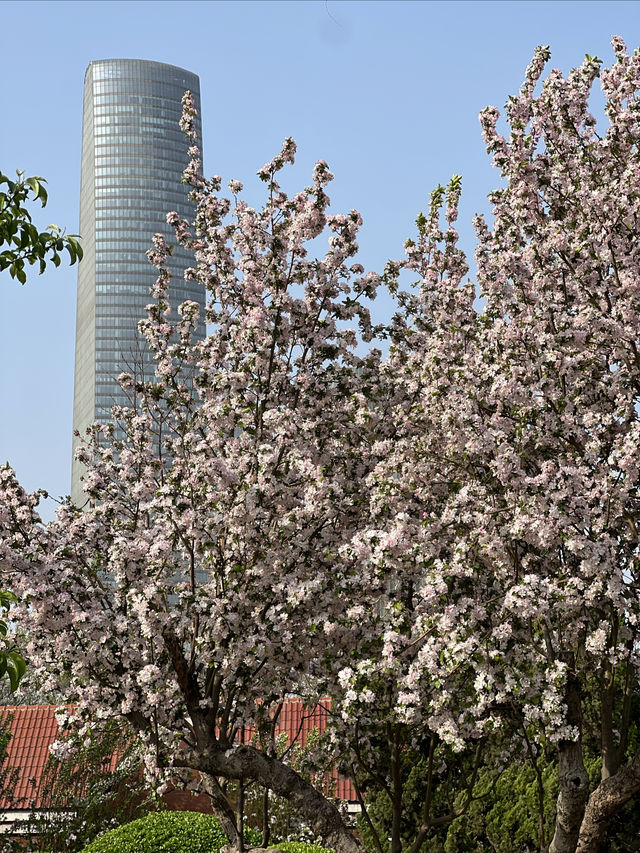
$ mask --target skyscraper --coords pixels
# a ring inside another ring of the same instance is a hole
[[[94,421],[108,422],[113,404],[126,405],[128,401],[117,382],[117,375],[134,367],[140,369],[145,349],[136,326],[143,317],[156,272],[145,257],[154,233],[163,232],[171,244],[176,240],[166,223],[166,213],[173,210],[188,218],[194,213],[180,178],[188,160],[188,143],[178,126],[181,113],[181,99],[187,89],[193,93],[196,107],[200,115],[199,77],[176,66],[146,60],[114,59],[90,62],[85,75],[82,147],[80,226],[84,256],[78,272],[74,406],[73,426],[81,433]],[[170,268],[173,274],[169,293],[172,306],[189,299],[202,305],[200,336],[204,337],[204,288],[198,283],[184,281],[183,270],[194,263],[192,255],[176,246]],[[84,503],[81,481],[82,466],[73,459],[71,496],[76,503]],[[74,456],[78,441],[74,436]]]

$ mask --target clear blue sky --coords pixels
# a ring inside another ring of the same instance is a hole
[[[550,65],[567,71],[589,53],[611,61],[610,35],[621,34],[632,48],[640,42],[640,4],[633,2],[348,2],[317,0],[268,2],[0,2],[2,85],[0,89],[0,169],[9,175],[17,168],[46,177],[51,199],[38,224],[54,222],[75,233],[78,226],[83,71],[92,59],[131,56],[176,64],[198,73],[201,81],[205,171],[243,180],[252,191],[256,170],[277,151],[283,138],[290,135],[298,142],[298,157],[290,187],[305,186],[315,159],[326,159],[337,178],[329,189],[336,212],[356,207],[364,216],[360,259],[368,269],[379,269],[388,257],[401,257],[403,243],[432,188],[457,172],[463,175],[463,201],[459,226],[466,248],[472,249],[471,215],[486,208],[486,193],[498,183],[482,144],[476,114],[487,104],[503,105],[508,95],[517,91],[535,45],[549,44],[553,53]],[[76,270],[62,267],[30,278],[24,288],[0,273],[0,463],[10,460],[24,486],[63,495],[69,492],[75,321]]]

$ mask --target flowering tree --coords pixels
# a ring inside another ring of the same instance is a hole
[[[453,228],[456,207],[450,205],[444,234],[435,215],[419,221],[419,240],[408,244],[408,266],[420,275],[419,287],[396,324],[395,348],[383,370],[392,370],[399,397],[393,448],[370,477],[378,525],[356,537],[370,564],[382,567],[393,577],[397,612],[389,611],[387,640],[378,659],[358,663],[359,670],[392,673],[399,686],[395,710],[410,724],[427,726],[441,740],[459,747],[503,725],[506,718],[521,720],[523,737],[556,741],[560,790],[551,853],[597,850],[611,818],[640,788],[640,754],[633,744],[633,698],[638,693],[638,396],[640,389],[638,263],[640,53],[629,56],[621,39],[615,38],[615,65],[601,72],[609,128],[601,137],[587,106],[591,88],[601,64],[590,56],[566,77],[553,70],[534,96],[549,51],[538,49],[519,95],[507,102],[508,140],[497,131],[498,111],[490,107],[481,116],[485,141],[507,184],[492,195],[494,225],[477,218],[479,289],[487,304],[480,316],[473,309],[473,293],[460,283],[464,271]],[[582,750],[589,716],[602,758],[601,782],[591,793]],[[349,672],[358,703],[365,695],[367,679]]]
[[[492,195],[494,226],[477,219],[479,289],[485,302],[479,314],[455,230],[460,180],[436,192],[403,261],[389,264],[382,279],[353,264],[360,215],[328,216],[327,164],[316,165],[312,186],[290,199],[275,179],[296,150],[292,141],[259,172],[269,197],[258,212],[241,199],[242,185],[231,181],[232,200],[220,197],[220,180],[201,178],[196,147],[186,174],[198,209],[193,225],[169,214],[179,242],[195,251],[197,264],[184,274],[207,285],[212,336],[195,343],[196,304],[183,304],[178,324],[169,324],[167,244],[158,236],[150,258],[160,272],[144,330],[156,357],[156,382],[145,383],[123,374],[134,405],[113,411],[118,427],[95,428],[82,453],[91,508],[60,507],[57,521],[44,528],[9,467],[1,470],[0,566],[15,571],[34,665],[64,690],[88,730],[95,721],[121,715],[146,739],[149,775],[198,770],[232,841],[239,843],[236,822],[217,778],[252,779],[290,800],[328,844],[348,853],[358,848],[331,803],[269,750],[237,740],[243,725],[265,731],[286,693],[333,697],[336,755],[357,782],[376,783],[393,804],[392,852],[402,848],[403,761],[412,750],[426,762],[425,802],[408,850],[418,853],[432,829],[456,818],[472,801],[484,743],[496,731],[517,731],[535,766],[538,743],[556,743],[560,791],[550,853],[595,852],[612,815],[640,788],[640,752],[635,751],[633,705],[638,686],[638,396],[640,389],[638,258],[640,53],[629,57],[620,39],[614,39],[615,64],[605,70],[591,57],[566,77],[554,70],[539,88],[548,50],[537,50],[520,94],[507,102],[508,140],[499,134],[495,108],[481,114],[484,137],[506,184]],[[399,310],[385,331],[392,345],[383,361],[364,302],[383,284],[398,296]],[[449,804],[434,794],[456,751],[468,750],[468,777]],[[591,721],[597,722],[603,778],[591,793],[582,749]],[[587,107],[591,86],[600,73],[607,102],[608,130],[601,137]],[[321,259],[309,259],[306,244],[329,228],[329,250]],[[397,284],[403,268],[419,280],[409,293]],[[187,96],[183,126],[193,139],[193,106]]]
[[[83,511],[64,504],[54,524],[40,528],[33,499],[22,493],[9,467],[2,470],[2,564],[17,570],[26,607],[22,616],[31,633],[30,658],[54,683],[67,683],[66,695],[89,729],[94,720],[121,715],[147,739],[149,773],[198,770],[233,842],[238,840],[233,813],[223,797],[216,777],[255,779],[295,802],[317,833],[344,850],[357,847],[332,804],[270,751],[236,743],[241,727],[263,727],[287,692],[313,692],[313,668],[331,659],[323,631],[334,622],[342,633],[335,646],[347,656],[352,623],[345,612],[361,584],[357,572],[342,570],[338,549],[359,528],[366,501],[359,484],[372,468],[368,403],[376,383],[379,353],[356,357],[357,329],[366,341],[373,335],[363,298],[374,296],[379,279],[347,261],[357,251],[358,213],[328,217],[325,187],[332,177],[324,162],[315,167],[312,186],[289,200],[276,181],[277,172],[294,157],[294,142],[287,140],[281,153],[258,173],[269,189],[266,207],[256,212],[238,197],[242,185],[232,181],[233,215],[226,221],[232,202],[219,196],[220,179],[204,180],[197,172],[197,148],[188,174],[198,210],[193,228],[170,215],[180,242],[196,251],[197,267],[184,273],[205,282],[211,296],[207,319],[216,330],[204,343],[193,343],[198,305],[186,302],[176,327],[168,323],[168,245],[158,236],[149,258],[160,270],[148,321],[142,324],[156,357],[156,381],[145,385],[123,375],[136,407],[114,411],[120,430],[97,428],[81,455],[89,470],[84,487],[93,505]],[[304,245],[329,228],[329,250],[322,260],[309,260]],[[192,101],[187,97],[184,127],[194,138]]]

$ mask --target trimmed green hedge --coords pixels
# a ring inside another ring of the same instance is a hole
[[[121,826],[104,834],[84,848],[82,853],[216,853],[228,842],[218,820],[213,816],[196,812],[180,811],[164,811],[151,814]]]
[[[112,830],[96,839],[83,849],[80,853],[219,853],[221,847],[228,843],[219,821],[213,816],[196,812],[182,811],[164,811],[153,813]],[[335,851],[317,845],[300,842],[282,842],[270,846],[286,853],[335,853]],[[255,830],[245,828],[248,844],[259,845],[261,834]]]

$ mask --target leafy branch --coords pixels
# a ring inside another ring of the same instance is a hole
[[[48,197],[43,178],[34,176],[25,178],[24,172],[17,170],[17,180],[13,181],[0,171],[0,271],[8,269],[11,276],[22,284],[26,282],[25,264],[33,265],[38,262],[40,275],[45,271],[47,259],[57,267],[61,264],[61,254],[66,248],[72,265],[83,258],[83,251],[80,245],[78,235],[65,235],[57,225],[49,225],[46,230],[40,232],[33,223],[31,215],[24,203],[31,201],[41,201],[42,208],[46,206]]]

